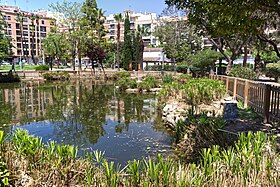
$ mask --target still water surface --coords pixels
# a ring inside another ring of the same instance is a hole
[[[142,159],[143,157],[154,156],[160,153],[165,154],[170,151],[171,139],[168,132],[161,123],[161,113],[156,109],[157,101],[155,95],[140,95],[119,93],[113,84],[103,84],[99,82],[88,81],[80,82],[70,82],[46,84],[35,82],[22,83],[18,84],[0,85],[0,130],[3,130],[7,133],[11,132],[17,128],[22,128],[28,130],[30,134],[42,137],[44,142],[53,140],[59,143],[75,145],[79,146],[80,150],[80,155],[85,151],[90,152],[94,150],[105,151],[105,157],[109,160],[124,164],[129,160],[138,159]]]

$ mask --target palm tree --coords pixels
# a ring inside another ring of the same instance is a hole
[[[116,20],[118,24],[117,25],[117,58],[118,70],[120,67],[119,68],[120,62],[120,22],[123,22],[123,16],[120,12],[120,14],[116,14],[114,15],[114,19]]]

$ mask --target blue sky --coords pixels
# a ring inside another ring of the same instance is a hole
[[[121,13],[123,10],[127,10],[129,9],[138,12],[155,12],[159,15],[166,6],[164,0],[97,0],[98,6],[99,7],[106,11],[105,15],[117,13]],[[29,10],[48,9],[48,4],[50,4],[54,2],[63,2],[63,0],[0,0],[1,4],[15,5],[15,1],[17,6],[24,10]],[[83,0],[76,0],[76,2],[83,2]],[[73,0],[67,0],[70,1],[75,1]]]

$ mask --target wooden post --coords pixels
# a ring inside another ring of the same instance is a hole
[[[269,111],[270,105],[271,89],[271,85],[265,85],[264,96],[264,109],[263,111],[264,123],[269,123]]]
[[[237,91],[237,78],[234,78],[234,85],[233,96],[236,97]]]
[[[244,107],[247,108],[248,106],[248,98],[249,84],[248,80],[245,81],[244,97]]]
[[[228,92],[229,82],[229,78],[227,76],[226,78],[226,92]]]

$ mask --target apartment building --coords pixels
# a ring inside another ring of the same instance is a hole
[[[137,26],[144,27],[147,32],[143,37],[144,44],[145,46],[149,46],[150,45],[155,46],[159,44],[159,42],[153,34],[153,32],[155,29],[158,23],[158,19],[156,13],[136,13],[132,11],[126,10],[123,14],[123,18],[125,18],[125,15],[128,14],[130,19],[130,29],[135,30],[139,27]],[[107,15],[106,20],[104,26],[105,28],[108,32],[105,38],[112,41],[116,41],[117,37],[117,28],[118,22],[114,19],[114,15],[112,14],[108,16]],[[120,40],[123,41],[124,39],[124,21],[120,23]]]
[[[54,19],[47,17],[39,12],[30,12],[24,11],[15,6],[9,6],[3,5],[0,9],[2,13],[3,18],[6,22],[6,32],[8,36],[12,39],[13,49],[12,47],[13,54],[8,60],[11,62],[18,62],[24,59],[28,63],[34,63],[32,59],[32,51],[36,62],[40,61],[43,57],[43,53],[42,42],[44,38],[48,35],[55,23]]]

